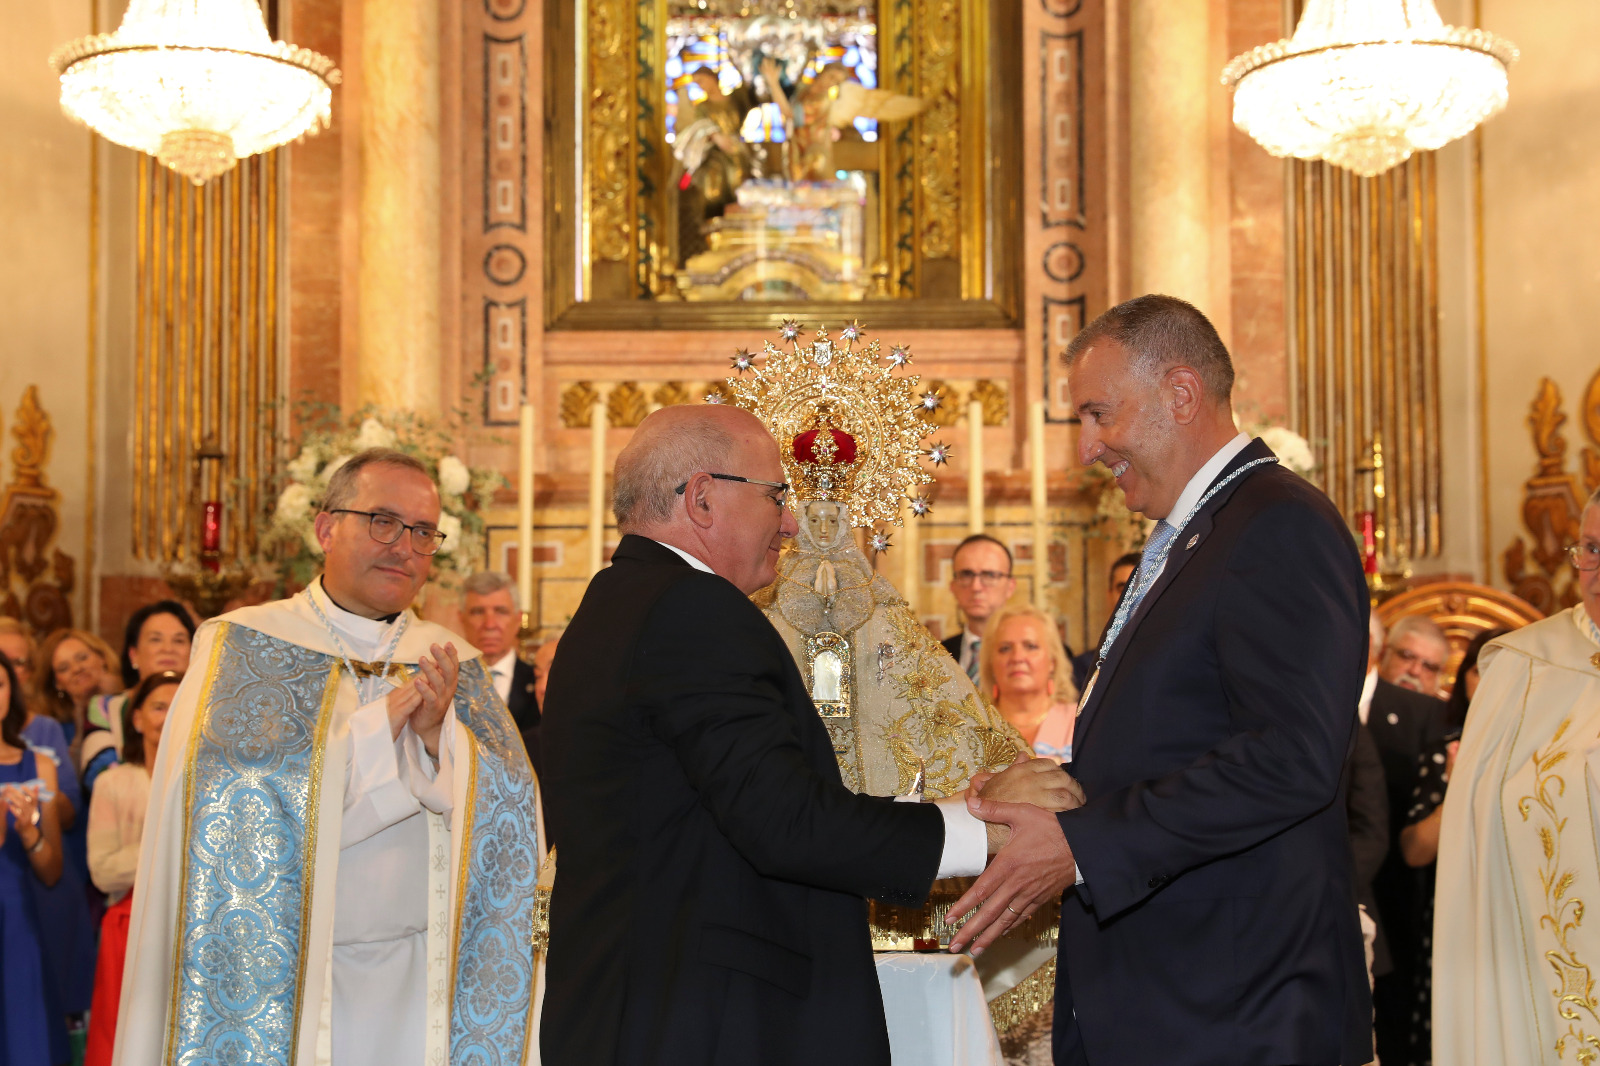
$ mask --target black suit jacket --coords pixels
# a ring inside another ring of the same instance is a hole
[[[507,707],[522,737],[536,776],[542,777],[539,728],[541,715],[535,695],[535,675],[533,666],[519,657],[514,662]]]
[[[559,846],[540,1043],[546,1066],[590,1064],[889,1064],[887,1031],[871,951],[865,896],[914,905],[925,898],[940,862],[944,822],[935,808],[852,794],[841,782],[833,749],[789,650],[762,613],[727,580],[695,569],[660,544],[633,535],[622,537],[611,566],[595,576],[559,646],[551,671],[542,726],[546,820]]]
[[[1056,1061],[1109,1066],[1152,1064],[1361,1064],[1370,1061],[1371,1009],[1353,883],[1342,779],[1351,744],[1366,655],[1367,593],[1353,540],[1330,501],[1310,483],[1275,464],[1254,467],[1219,491],[1177,535],[1164,569],[1113,645],[1078,718],[1071,771],[1086,789],[1087,805],[1057,816],[1086,880],[1063,902],[1056,1025]],[[1224,474],[1272,453],[1258,439],[1232,460]]]
[[[1381,757],[1368,729],[1358,724],[1355,731],[1355,743],[1349,759],[1347,812],[1357,899],[1378,927],[1374,944],[1373,974],[1387,974],[1393,967],[1379,908],[1373,890],[1374,880],[1388,853],[1390,844],[1389,803]]]
[[[1420,952],[1424,915],[1423,872],[1407,866],[1400,854],[1400,837],[1412,799],[1418,759],[1422,751],[1440,742],[1447,730],[1445,701],[1378,680],[1369,709],[1367,725],[1382,761],[1386,780],[1389,827],[1389,850],[1374,880],[1373,889],[1394,972],[1407,989]]]

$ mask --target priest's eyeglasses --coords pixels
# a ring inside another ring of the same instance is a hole
[[[1600,544],[1587,543],[1568,547],[1566,551],[1573,567],[1581,571],[1592,571],[1600,569]]]
[[[422,525],[405,524],[397,517],[389,514],[348,509],[334,509],[331,514],[350,514],[368,517],[369,523],[369,533],[373,540],[386,545],[395,543],[405,531],[410,531],[412,548],[418,555],[431,556],[438,553],[447,535],[437,529]]]
[[[780,492],[767,496],[781,509],[788,505],[791,486],[786,482],[774,482],[721,473],[707,472],[710,477],[714,479],[751,484],[779,490]],[[681,496],[685,493],[688,481],[684,481],[675,488],[675,493]]]

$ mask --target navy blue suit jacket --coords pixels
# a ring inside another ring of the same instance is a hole
[[[1371,1060],[1371,1010],[1352,874],[1343,781],[1366,663],[1367,593],[1354,543],[1332,503],[1310,483],[1274,463],[1248,470],[1213,497],[1177,535],[1165,568],[1110,650],[1076,725],[1072,771],[1087,792],[1086,806],[1057,816],[1086,881],[1063,900],[1055,1049],[1057,1063],[1261,1066],[1357,1066]],[[1257,439],[1221,475],[1272,453]]]

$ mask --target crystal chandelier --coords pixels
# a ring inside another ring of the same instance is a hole
[[[331,117],[331,87],[341,78],[332,61],[320,54],[271,39],[256,0],[131,0],[117,32],[81,38],[59,48],[49,60],[61,78],[63,110],[112,142],[151,154],[198,185],[234,166],[238,159],[269,150],[329,125]]]
[[[1234,122],[1274,156],[1321,159],[1369,177],[1405,161],[1414,151],[1435,149],[1467,133],[1503,108],[1507,99],[1507,68],[1519,55],[1513,43],[1487,31],[1445,26],[1431,0],[1308,0],[1293,37],[1255,48],[1231,60],[1222,74],[1223,84],[1235,87]]]

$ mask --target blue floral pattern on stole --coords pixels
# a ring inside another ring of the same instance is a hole
[[[322,716],[332,711],[330,687],[338,682],[333,658],[237,625],[224,624],[217,637],[220,646],[199,707],[186,780],[187,829],[178,927],[181,935],[168,1061],[183,1066],[242,1063],[292,1063],[299,1020],[321,764]]]
[[[457,719],[473,736],[476,762],[471,776],[470,817],[464,818],[462,891],[458,906],[453,999],[450,1024],[450,1062],[455,1066],[510,1066],[522,1063],[531,1019],[531,996],[534,986],[533,919],[539,856],[535,810],[535,783],[524,746],[480,659],[461,663],[455,706]],[[465,763],[457,752],[457,773]]]

